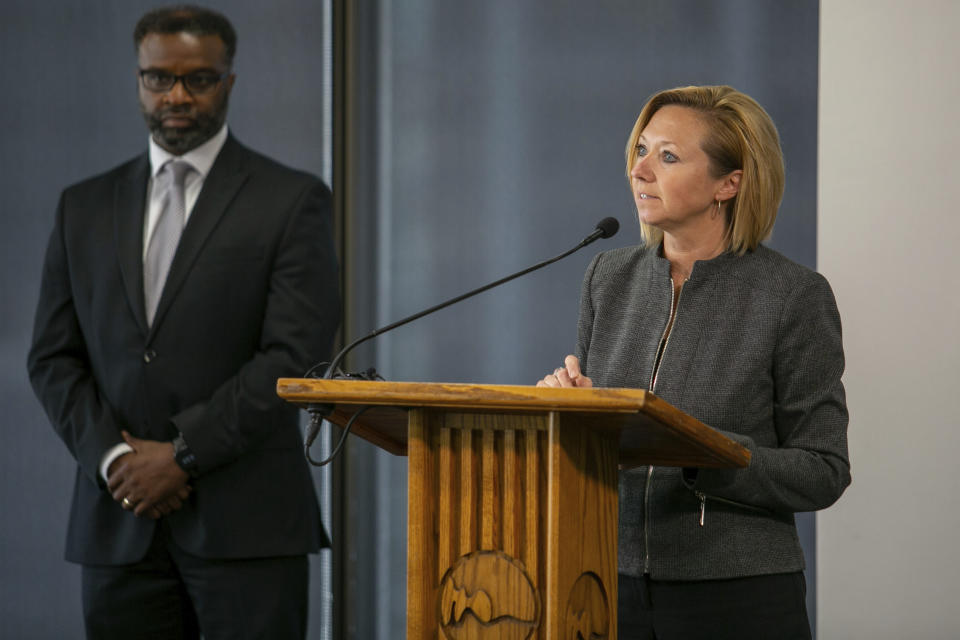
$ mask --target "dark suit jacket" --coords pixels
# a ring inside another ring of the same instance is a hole
[[[28,366],[32,383],[54,427],[78,462],[67,542],[66,559],[86,564],[120,564],[140,560],[150,543],[156,522],[125,512],[104,487],[98,468],[105,451],[122,441],[121,428],[141,438],[169,441],[180,431],[198,459],[200,476],[185,507],[167,517],[174,540],[188,553],[211,559],[304,554],[326,543],[309,470],[303,458],[297,410],[276,398],[276,378],[302,375],[307,367],[328,355],[339,317],[337,266],[333,246],[329,190],[316,177],[286,168],[228,138],[209,173],[179,243],[152,327],[146,327],[142,279],[142,237],[149,168],[147,154],[63,191],[47,253]]]

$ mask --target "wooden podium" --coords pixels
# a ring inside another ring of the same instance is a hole
[[[618,468],[642,465],[718,467],[744,467],[751,457],[745,448],[645,391],[630,389],[561,389],[514,386],[403,383],[308,379],[279,379],[278,395],[297,405],[326,404],[336,407],[328,419],[342,426],[360,407],[372,405],[354,424],[351,432],[394,454],[409,456],[408,519],[407,638],[596,640],[616,637],[617,570]]]

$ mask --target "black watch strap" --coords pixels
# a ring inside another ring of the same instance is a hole
[[[173,441],[174,453],[174,458],[178,465],[192,477],[198,477],[196,457],[187,444],[182,433],[179,433]]]

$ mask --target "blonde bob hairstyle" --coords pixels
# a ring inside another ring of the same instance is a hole
[[[667,105],[683,106],[698,111],[710,131],[702,142],[702,149],[710,159],[713,177],[719,178],[737,170],[743,171],[737,195],[725,202],[727,227],[728,249],[740,255],[757,247],[772,231],[784,190],[784,163],[777,130],[769,115],[754,99],[728,86],[689,86],[662,91],[650,98],[638,116],[626,146],[626,175],[632,191],[630,172],[637,158],[637,139],[657,111]],[[641,230],[646,246],[656,246],[663,240],[663,231],[641,222]]]

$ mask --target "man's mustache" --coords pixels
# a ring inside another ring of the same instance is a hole
[[[164,118],[172,116],[177,117],[185,117],[196,121],[198,118],[193,108],[168,108],[160,110],[154,112],[151,117],[158,122],[162,121]]]

